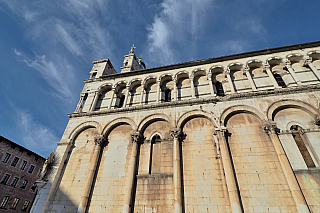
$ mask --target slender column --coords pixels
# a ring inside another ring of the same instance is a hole
[[[112,93],[109,105],[109,109],[111,109],[113,100],[115,93],[115,88],[112,88]]]
[[[135,178],[136,174],[136,168],[138,148],[138,144],[142,142],[142,138],[139,132],[138,131],[131,133],[132,145],[132,150],[131,157],[130,161],[128,174],[129,174],[127,179],[125,193],[124,204],[123,209],[123,213],[130,213],[132,208],[132,197],[134,193],[133,191]]]
[[[177,80],[175,79],[173,79],[174,89],[174,94],[173,94],[175,102],[177,99],[178,101],[178,97],[177,93],[178,95],[177,90]]]
[[[212,96],[216,96],[216,89],[214,84],[213,86],[212,79],[212,74],[210,73],[208,74],[208,78],[211,94]]]
[[[182,213],[182,196],[181,177],[180,153],[179,139],[181,134],[181,132],[180,128],[174,128],[176,129],[171,129],[170,132],[171,138],[172,136],[174,140],[173,143],[173,173],[174,193],[174,213]]]
[[[141,106],[143,103],[144,89],[144,85],[145,84],[141,83],[141,88],[140,101]]]
[[[228,192],[229,197],[232,211],[232,213],[242,213],[242,211],[239,193],[238,188],[236,182],[236,177],[234,171],[233,165],[231,161],[231,154],[229,151],[225,137],[226,129],[225,127],[219,127],[221,128],[216,128],[215,134],[217,134],[220,147],[221,156],[225,175]]]
[[[311,69],[318,79],[319,81],[320,79],[320,73],[317,69],[313,64],[312,62],[312,58],[308,56],[308,58],[307,56],[304,60],[304,66],[309,66],[310,70]]]
[[[77,213],[84,213],[86,210],[87,205],[89,197],[90,192],[92,185],[95,173],[97,166],[98,161],[101,149],[106,140],[102,135],[100,135],[94,138],[95,145],[94,150],[92,156],[91,163],[87,177],[86,181],[81,198],[80,203],[78,207]]]
[[[257,91],[257,89],[255,85],[251,75],[250,73],[250,69],[248,66],[244,68],[244,73],[247,77],[249,81],[253,91]]]
[[[292,67],[291,64],[290,60],[286,59],[283,63],[284,63],[285,68],[287,68],[287,69],[295,81],[298,85],[301,85],[301,81],[300,80],[297,76]]]
[[[83,105],[85,94],[83,93],[80,94],[80,99],[77,105],[75,112],[81,112],[81,110],[83,106]]]
[[[278,157],[281,166],[287,181],[290,190],[296,205],[297,209],[299,213],[310,213],[310,211],[306,203],[306,202],[299,185],[288,160],[281,143],[276,132],[277,126],[276,128],[276,123],[272,121],[265,121],[263,126],[264,130],[268,133],[270,137]]]
[[[90,111],[94,111],[98,100],[101,93],[98,91],[96,91],[95,94],[93,102],[91,106]]]
[[[194,76],[190,76],[191,90],[192,98],[195,98],[195,94],[194,81]]]
[[[278,84],[272,73],[270,69],[270,65],[267,63],[266,62],[263,66],[263,70],[265,70],[269,77],[269,78],[273,84],[275,88],[281,88]]]
[[[157,82],[157,96],[156,103],[159,103],[160,99],[160,85],[161,81],[159,79]]]
[[[235,89],[230,75],[230,71],[228,67],[227,69],[224,70],[224,73],[227,78],[231,92],[231,93],[235,93]]]
[[[129,91],[130,87],[128,84],[126,87],[126,93],[124,102],[123,107],[126,107],[129,94]]]

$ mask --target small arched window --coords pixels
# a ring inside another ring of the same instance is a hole
[[[165,102],[170,102],[171,100],[171,90],[169,89],[168,88],[165,92]]]
[[[308,168],[312,168],[316,167],[314,162],[310,154],[308,149],[305,144],[306,141],[304,140],[307,140],[305,135],[303,135],[303,130],[300,126],[296,125],[292,125],[290,129],[292,131],[292,135],[302,156]]]
[[[160,172],[161,153],[161,139],[159,135],[157,134],[153,136],[151,140],[150,160],[149,169],[149,174],[159,174]]]
[[[120,98],[119,105],[118,106],[119,108],[123,107],[125,98],[125,95],[122,95]]]
[[[217,95],[220,96],[224,96],[225,95],[224,92],[223,87],[221,82],[217,81],[216,80],[215,86],[217,91]]]
[[[281,76],[281,75],[276,73],[275,75],[274,73],[274,77],[280,87],[285,88],[286,86],[286,85]]]

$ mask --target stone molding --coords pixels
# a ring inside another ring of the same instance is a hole
[[[148,105],[143,105],[113,109],[109,109],[97,111],[83,112],[78,112],[68,114],[69,118],[77,117],[90,116],[98,115],[115,113],[124,112],[131,111],[129,112],[135,111],[139,111],[144,109],[148,110],[149,109],[166,108],[172,106],[172,107],[190,105],[194,104],[215,103],[221,101],[231,101],[235,99],[243,99],[257,97],[262,97],[274,94],[289,94],[293,93],[310,91],[315,90],[320,90],[320,84],[316,84],[314,85],[305,85],[286,88],[279,88],[271,90],[255,91],[248,92],[244,93],[235,93],[224,96],[218,96],[195,99],[184,100],[180,101],[174,101],[161,103],[157,103]]]
[[[320,132],[320,129],[303,129],[303,131],[299,132],[303,134],[311,132]],[[292,130],[279,130],[278,134],[280,135],[281,134],[292,134]]]

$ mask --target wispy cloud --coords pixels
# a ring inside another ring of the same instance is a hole
[[[57,55],[54,62],[47,59],[45,55],[40,56],[36,55],[32,58],[19,51],[15,49],[14,54],[19,58],[17,59],[21,61],[41,74],[41,75],[46,81],[56,92],[56,96],[66,101],[72,99],[73,95],[70,88],[73,84],[68,80],[73,78],[74,71],[72,66],[63,58],[61,56]]]
[[[34,119],[31,114],[27,111],[19,109],[15,109],[15,118],[17,127],[19,130],[19,137],[21,138],[23,145],[29,149],[34,151],[46,157],[47,153],[49,153],[56,147],[56,143],[59,142],[59,138],[55,135],[53,131],[47,127],[36,121]]]
[[[204,30],[203,27],[206,23],[206,14],[210,7],[208,7],[214,0],[189,0],[185,1],[179,0],[164,0],[162,4],[161,3],[162,10],[160,14],[155,15],[153,23],[148,29],[149,52],[152,54],[157,61],[163,64],[168,64],[176,61],[176,51],[173,49],[178,45],[187,45],[201,36],[201,32]]]

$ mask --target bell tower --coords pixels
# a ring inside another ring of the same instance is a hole
[[[142,66],[144,66],[144,65],[140,58],[138,62],[138,60],[134,52],[134,50],[136,47],[135,48],[134,43],[130,50],[128,55],[124,55],[123,67],[122,65],[121,69],[121,73],[123,73],[138,70],[143,69]]]

